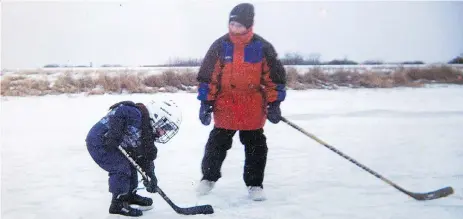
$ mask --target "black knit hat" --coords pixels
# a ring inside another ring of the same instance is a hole
[[[253,25],[254,21],[254,7],[252,4],[248,3],[242,3],[237,5],[231,10],[229,18],[229,24],[231,21],[235,21],[243,25],[247,28],[251,27]]]

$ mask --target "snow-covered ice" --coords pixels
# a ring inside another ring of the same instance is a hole
[[[171,96],[183,109],[183,121],[180,132],[172,141],[165,145],[158,144],[159,156],[155,163],[160,186],[173,201],[182,207],[200,204],[211,204],[216,212],[212,215],[187,216],[197,218],[366,218],[422,219],[453,218],[463,218],[463,87],[453,86],[428,88],[317,90],[288,92],[287,100],[281,105],[284,116],[311,133],[406,189],[415,192],[425,192],[452,185],[456,194],[442,199],[420,202],[412,199],[287,125],[267,123],[265,132],[268,140],[269,153],[264,185],[267,198],[265,202],[254,202],[247,199],[247,191],[242,180],[243,148],[236,135],[223,167],[223,176],[209,196],[196,197],[195,189],[200,177],[200,164],[204,146],[211,126],[202,126],[197,117],[199,104],[192,93],[83,96],[7,97],[2,97],[1,108],[2,181],[1,198],[2,219],[64,218],[69,219],[125,218],[107,214],[110,200],[107,185],[107,174],[96,165],[87,152],[84,140],[89,128],[106,113],[109,105],[121,100],[143,101],[158,96]],[[145,212],[143,218],[185,218],[175,213],[158,195],[141,192],[154,198],[154,210]]]

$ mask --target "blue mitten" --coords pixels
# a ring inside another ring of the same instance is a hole
[[[211,120],[211,114],[213,111],[213,102],[211,101],[201,101],[201,104],[199,114],[199,118],[202,124],[207,126],[208,125],[210,124]]]
[[[276,124],[281,121],[281,116],[280,101],[275,101],[268,104],[268,106],[267,111],[268,109],[268,113],[267,117],[269,121],[275,124]]]

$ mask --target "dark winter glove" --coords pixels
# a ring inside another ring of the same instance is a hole
[[[145,179],[143,182],[144,186],[146,187],[146,191],[152,193],[156,193],[156,189],[157,185],[158,182],[156,177],[153,171],[153,174],[148,174],[148,175],[150,179],[150,181],[149,181]]]
[[[146,174],[150,179],[150,180],[144,178],[143,181],[143,183],[146,188],[147,192],[154,193],[156,193],[156,189],[158,181],[155,175],[155,170],[153,161],[148,160],[144,160],[140,162],[142,168]]]
[[[276,124],[281,121],[281,116],[280,101],[275,101],[268,104],[268,113],[267,117],[269,121],[275,124]]]
[[[213,111],[213,102],[211,101],[201,101],[201,104],[199,114],[199,118],[202,124],[207,126],[208,125],[210,124],[211,120],[211,114]]]

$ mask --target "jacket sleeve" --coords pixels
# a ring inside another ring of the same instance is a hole
[[[117,108],[112,110],[107,117],[107,121],[108,131],[104,134],[105,140],[105,144],[111,148],[115,148],[119,146],[122,142],[124,133],[125,122],[125,118],[126,116],[123,107],[119,107]]]
[[[279,59],[277,53],[274,48],[269,42],[265,42],[263,47],[264,53],[263,67],[262,82],[263,87],[264,85],[264,90],[266,97],[268,103],[278,101],[280,102],[285,100],[286,94],[286,72],[284,67]]]
[[[197,99],[203,101],[214,101],[217,93],[219,89],[218,80],[218,76],[221,70],[220,54],[220,41],[216,40],[210,47],[207,52],[199,69],[197,77],[197,81],[199,82],[198,93]]]

